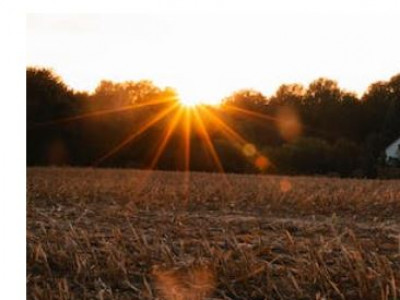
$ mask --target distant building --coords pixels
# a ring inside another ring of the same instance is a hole
[[[392,143],[387,147],[385,151],[386,157],[386,161],[388,165],[396,166],[400,166],[400,137]]]

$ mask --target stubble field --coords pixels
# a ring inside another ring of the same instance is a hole
[[[291,177],[194,173],[189,176],[179,172],[153,172],[130,170],[63,168],[27,168],[27,299],[163,299],[167,300],[206,299],[400,299],[400,181],[391,180],[383,181],[301,177]]]

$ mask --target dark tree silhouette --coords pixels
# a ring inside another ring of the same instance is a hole
[[[306,88],[298,84],[283,84],[270,99],[256,90],[240,90],[222,100],[221,105],[205,107],[199,111],[203,125],[224,170],[228,172],[260,172],[254,161],[264,155],[269,161],[269,168],[262,172],[290,174],[321,174],[334,173],[343,176],[360,176],[376,177],[385,146],[400,136],[400,73],[387,81],[372,83],[362,97],[341,89],[335,81],[324,78],[317,79]],[[73,91],[51,69],[29,67],[26,71],[27,81],[27,165],[37,165],[66,164],[145,168],[152,167],[162,169],[183,170],[189,166],[183,162],[185,143],[191,144],[190,170],[221,171],[198,123],[192,114],[189,123],[178,119],[175,130],[170,129],[179,108],[177,94],[173,88],[161,89],[148,80],[123,82],[101,81],[93,93]],[[191,134],[184,141],[185,125],[191,128]],[[251,155],[242,150],[244,146],[255,151]],[[233,138],[228,134],[226,128],[237,135]],[[153,161],[159,151],[158,160]],[[168,141],[162,140],[168,134]]]

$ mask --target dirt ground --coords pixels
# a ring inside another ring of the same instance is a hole
[[[293,299],[400,299],[400,181],[358,180],[348,179],[195,173],[189,174],[173,172],[79,168],[27,168],[27,299]]]

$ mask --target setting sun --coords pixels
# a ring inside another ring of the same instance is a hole
[[[24,295],[31,299],[233,299],[400,299],[400,227],[400,180],[400,44],[395,37],[400,27],[400,0],[277,1],[147,0],[142,2],[155,4],[155,9],[139,8],[134,0],[131,12],[113,1],[103,15],[99,9],[102,3],[87,5],[79,0],[78,11],[95,13],[64,14],[59,8],[72,1],[55,4],[57,9],[36,9],[39,1],[32,1],[31,13],[16,26],[7,20],[5,28],[19,32],[27,25],[26,41],[13,35],[4,48],[19,47],[2,56],[12,67],[2,81],[8,93],[3,97],[7,120],[4,125],[6,149],[11,155],[1,155],[8,164],[7,179],[16,172],[15,180],[23,183],[18,201],[5,201],[25,204],[15,209],[23,219],[21,223],[13,217],[4,222],[12,229],[21,229],[21,239],[7,228],[13,250],[24,249],[19,260],[10,260],[10,271],[3,274],[15,274],[16,262],[27,266],[20,285],[10,285],[10,296],[27,286]],[[26,66],[26,80],[22,82],[22,69],[13,63],[23,59]],[[7,183],[9,198],[15,199],[16,185]],[[26,98],[26,105],[9,109],[21,96]],[[20,15],[19,10],[9,14],[12,19]],[[264,3],[265,8],[257,7],[256,2]]]
[[[194,107],[200,104],[202,104],[198,101],[197,101],[193,99],[187,98],[185,99],[179,99],[180,104],[185,107],[190,108]]]
[[[181,105],[186,108],[192,108],[202,103],[198,98],[188,97],[183,97],[179,96],[179,100],[180,104]]]
[[[366,15],[357,15],[357,22],[352,14],[342,15],[336,11],[329,15],[313,14],[288,14],[282,12],[262,17],[255,14],[245,14],[238,20],[236,14],[219,14],[139,15],[43,15],[33,14],[28,16],[27,64],[52,67],[73,89],[93,91],[102,79],[117,81],[150,79],[158,86],[171,86],[177,89],[184,105],[192,106],[199,103],[215,104],[234,91],[244,88],[253,88],[269,96],[284,82],[295,82],[307,84],[319,76],[324,76],[337,80],[346,89],[362,93],[371,82],[387,78],[398,70],[399,64],[398,54],[400,49],[389,28],[399,28],[399,18],[378,18],[379,22],[370,22],[371,18]],[[302,45],[293,52],[294,45]],[[290,40],[281,38],[290,35]]]
[[[202,98],[199,94],[194,91],[186,90],[188,91],[182,90],[183,91],[178,90],[178,96],[180,104],[185,107],[191,108],[195,107],[199,105],[218,105],[220,102],[220,100],[216,98],[212,99],[208,99]]]

